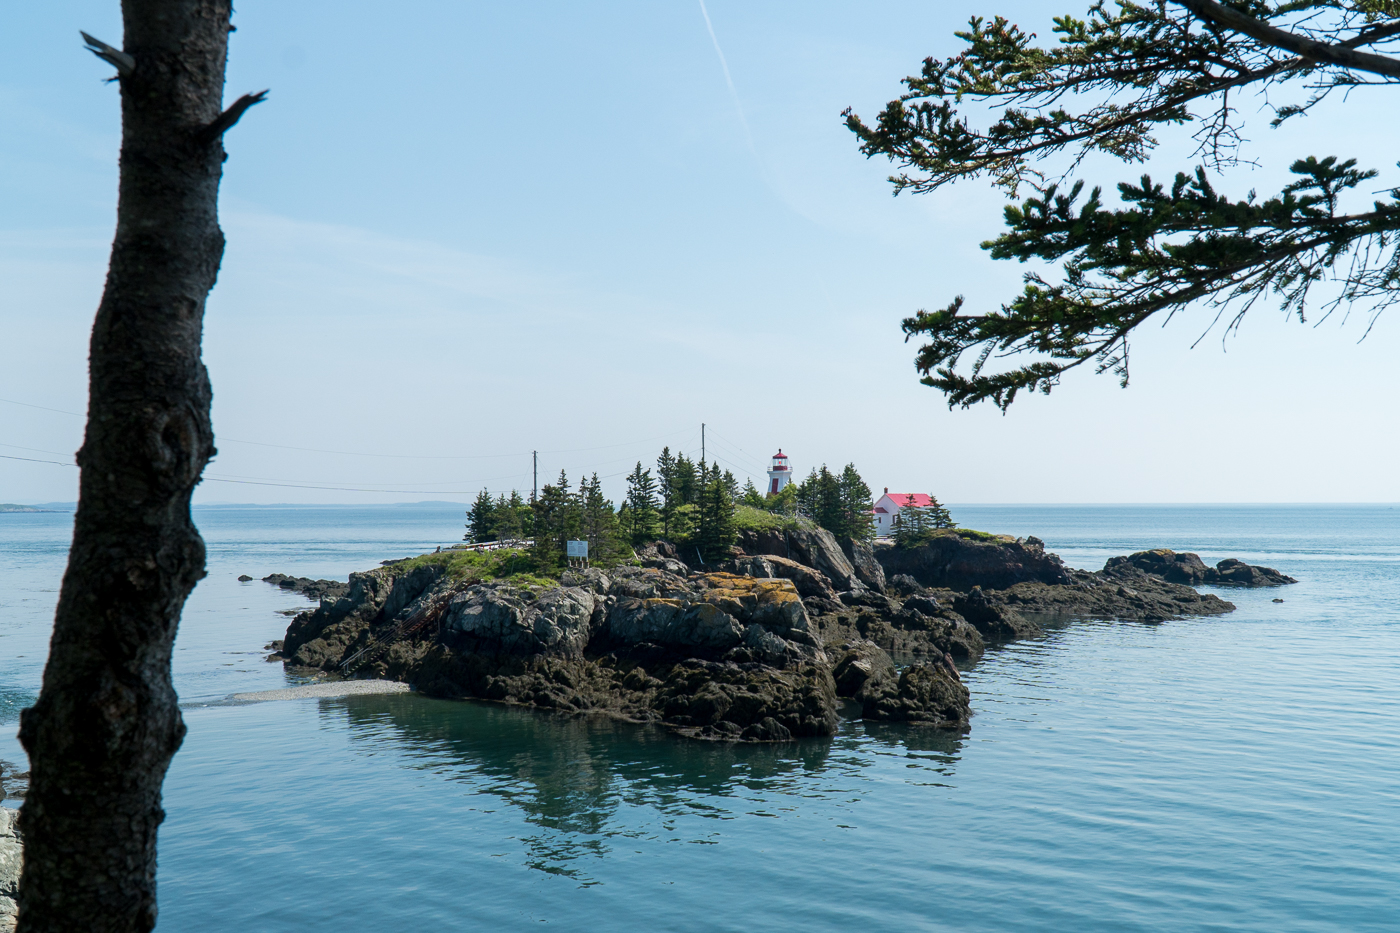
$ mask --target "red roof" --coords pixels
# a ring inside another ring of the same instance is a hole
[[[927,494],[913,493],[888,493],[886,495],[902,508],[911,504],[910,501],[911,495],[913,500],[912,505],[919,508],[929,507],[932,503],[931,497]]]
[[[873,512],[883,514],[888,514],[887,510],[880,507],[873,508]]]
[[[773,459],[788,459],[785,454],[784,455],[780,449],[779,452],[774,455]]]

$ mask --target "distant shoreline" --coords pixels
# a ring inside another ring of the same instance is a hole
[[[29,506],[11,503],[0,503],[0,514],[9,513],[57,513],[65,510],[43,508],[35,506]]]

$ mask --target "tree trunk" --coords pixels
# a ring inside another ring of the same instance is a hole
[[[63,583],[40,697],[22,716],[20,737],[30,757],[32,783],[20,817],[26,848],[18,902],[20,933],[56,931],[150,931],[156,920],[156,844],[163,778],[185,732],[171,678],[172,649],[183,604],[204,572],[205,547],[190,518],[190,496],[214,450],[210,419],[211,389],[200,356],[204,307],[222,257],[223,237],[217,222],[217,195],[224,155],[219,133],[209,129],[220,116],[230,15],[230,0],[124,0],[124,49],[136,63],[120,80],[123,124],[117,225],[104,294],[96,317],[90,348],[90,402],[84,443],[77,457],[82,474],[72,547]]]

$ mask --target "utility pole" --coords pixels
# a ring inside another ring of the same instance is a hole
[[[701,461],[704,462],[706,458],[705,455],[705,425],[706,424],[702,423],[702,454]]]
[[[537,451],[532,451],[533,474],[532,483],[532,491],[531,502],[536,502],[538,487],[538,460]]]

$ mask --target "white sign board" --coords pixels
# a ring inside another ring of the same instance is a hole
[[[588,558],[588,543],[586,540],[582,541],[577,541],[571,540],[567,542],[567,558]]]

